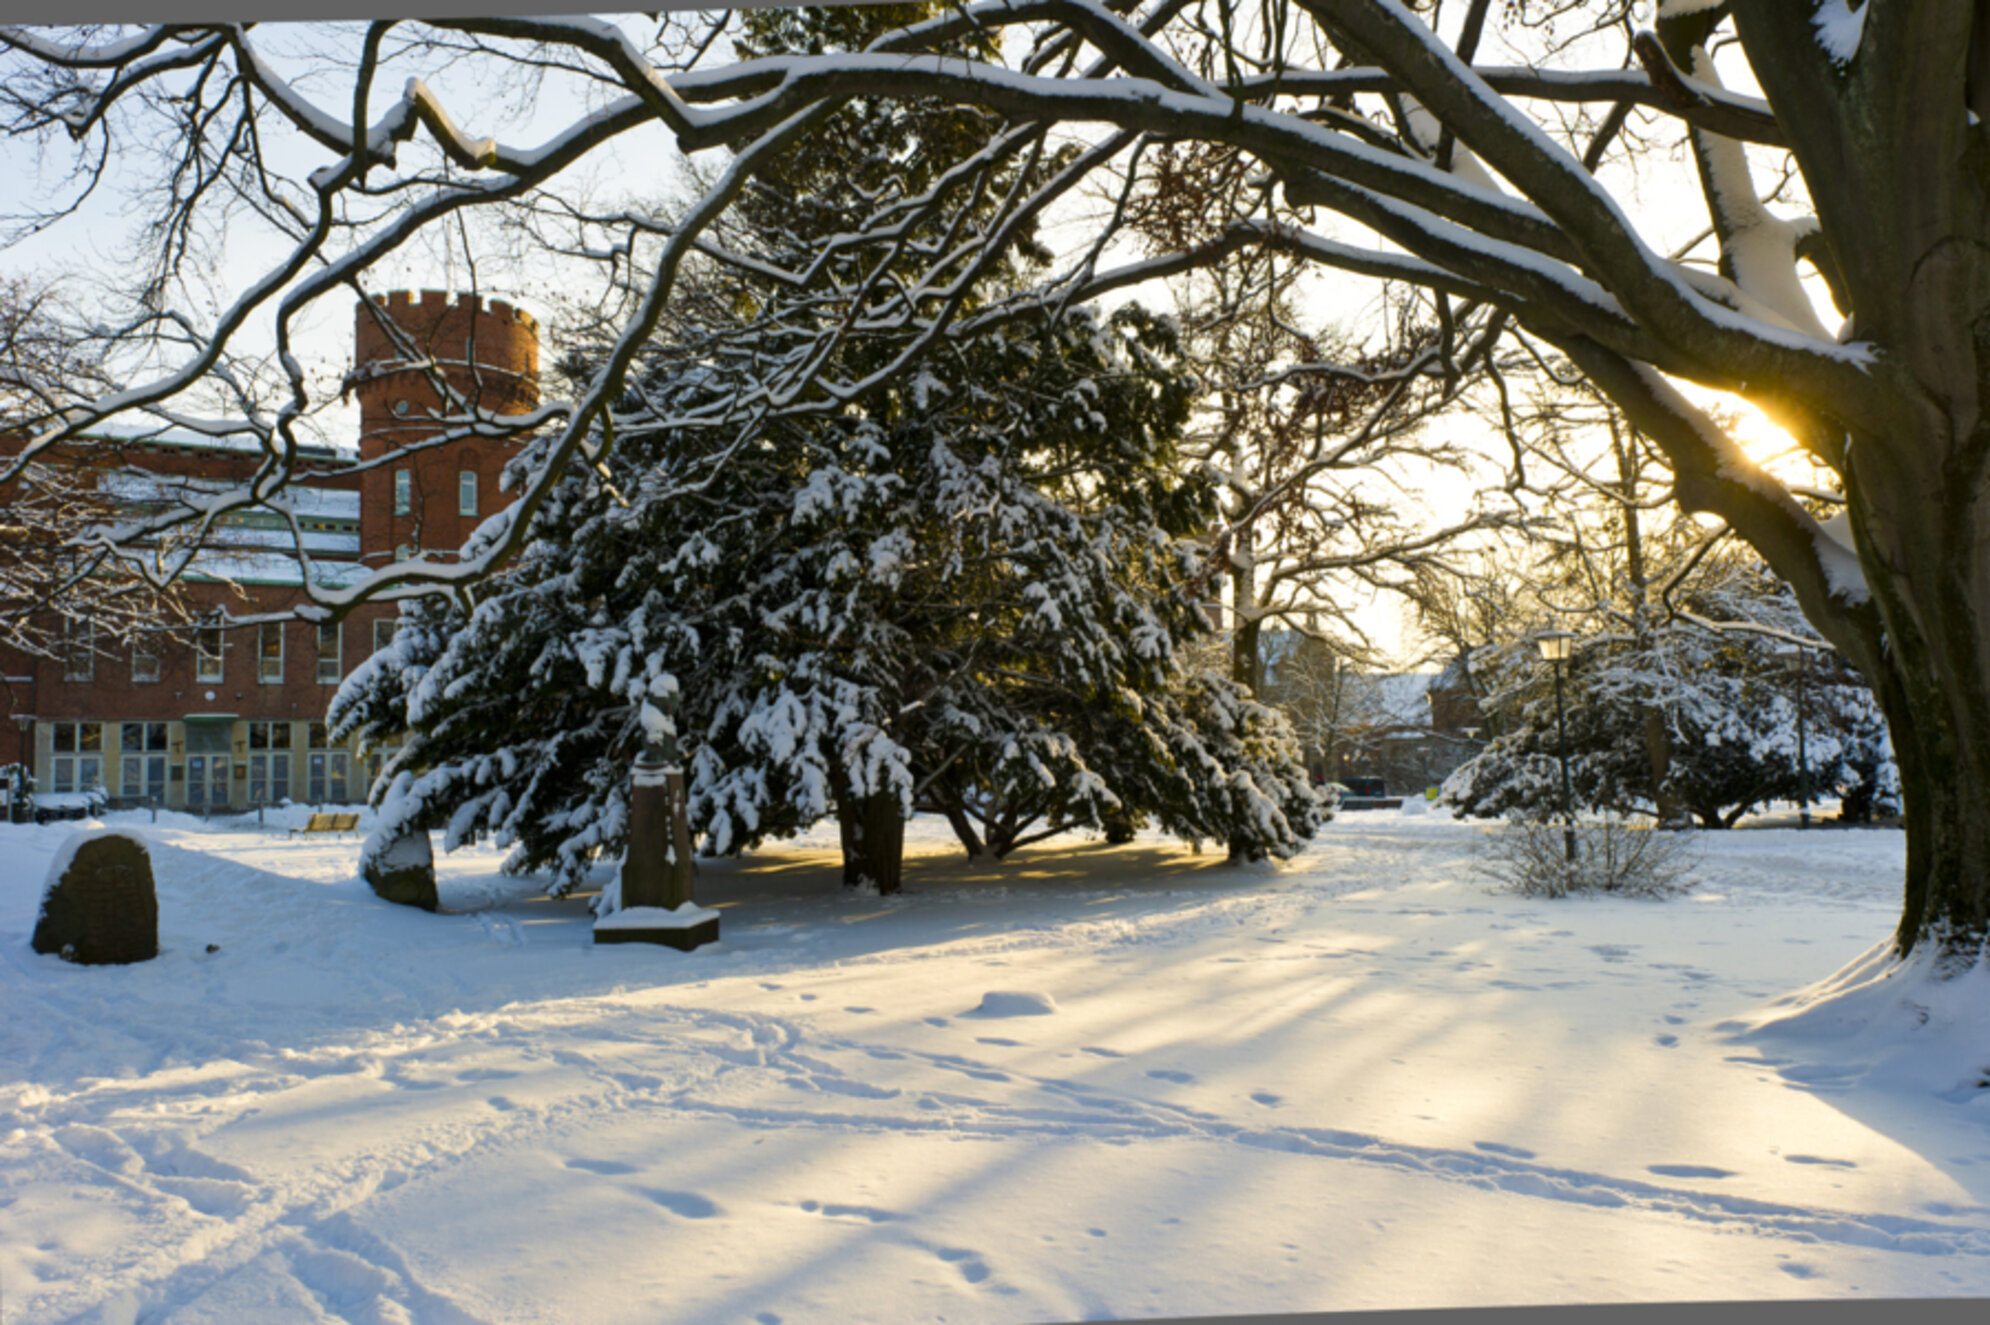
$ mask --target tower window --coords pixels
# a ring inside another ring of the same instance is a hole
[[[411,471],[402,467],[394,472],[393,514],[404,515],[411,513],[412,499],[412,490]]]
[[[464,470],[459,473],[459,514],[465,516],[475,516],[478,512],[478,474],[473,470]]]

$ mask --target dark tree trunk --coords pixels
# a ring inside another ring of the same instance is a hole
[[[887,793],[858,799],[848,798],[849,809],[839,802],[839,831],[844,853],[843,886],[857,889],[871,883],[881,895],[896,894],[901,888],[904,824],[897,796]]]

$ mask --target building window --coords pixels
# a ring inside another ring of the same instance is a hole
[[[258,679],[264,683],[280,683],[283,679],[284,664],[283,627],[281,622],[263,623],[260,629],[258,647]]]
[[[86,621],[82,622],[68,621],[64,628],[64,680],[71,682],[88,682],[94,679],[94,654],[93,623]]]
[[[293,727],[289,722],[252,722],[248,724],[248,749],[249,801],[253,804],[275,803],[289,799]]]
[[[317,634],[317,654],[316,673],[318,684],[337,684],[341,678],[342,664],[341,652],[342,636],[341,626],[338,622],[318,625]]]
[[[199,630],[196,643],[197,662],[196,673],[197,680],[203,682],[220,682],[223,678],[223,633],[219,627],[204,627]]]
[[[308,727],[307,774],[306,798],[313,805],[349,803],[349,752],[332,745],[326,724],[314,721]]]
[[[398,626],[398,619],[383,618],[373,621],[373,648],[376,653],[392,645]]]
[[[411,471],[406,468],[394,470],[394,485],[393,512],[397,515],[406,515],[411,512],[412,500]]]
[[[137,683],[156,683],[160,680],[161,662],[157,639],[149,637],[142,637],[134,641],[132,649],[132,682]]]
[[[399,562],[404,561],[409,559],[411,555],[411,549],[408,544],[404,543],[396,547],[394,555],[394,561]]]
[[[162,805],[165,799],[167,779],[168,724],[163,722],[128,722],[121,724],[120,747],[123,753],[119,791],[120,797]]]
[[[478,512],[478,475],[473,469],[459,472],[459,514],[465,516],[475,516]]]
[[[104,724],[100,722],[58,722],[52,724],[53,762],[53,791],[72,792],[102,785]]]

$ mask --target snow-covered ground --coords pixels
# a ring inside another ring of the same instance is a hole
[[[695,952],[591,944],[585,899],[546,900],[480,848],[439,859],[446,915],[386,905],[355,881],[356,841],[289,838],[280,826],[113,814],[148,835],[159,881],[162,957],[130,968],[80,968],[33,954],[26,944],[45,867],[73,826],[0,827],[0,1278],[8,1325],[47,1321],[1009,1321],[1510,1303],[1990,1294],[1990,1021],[1983,983],[1925,998],[1900,978],[1764,1030],[1805,1000],[1775,1001],[1852,963],[1892,926],[1902,843],[1891,831],[1748,830],[1702,836],[1698,888],[1673,901],[1531,901],[1490,892],[1471,868],[1480,831],[1413,808],[1341,817],[1298,862],[1236,869],[1165,842],[1047,844],[1003,865],[965,865],[937,825],[915,824],[903,898],[841,896],[831,831],[743,862],[702,862],[698,899],[723,911],[723,943]]]

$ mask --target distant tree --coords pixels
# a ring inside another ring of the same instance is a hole
[[[1730,623],[1729,630],[1711,630],[1694,619],[1643,620],[1640,629],[1606,629],[1582,637],[1566,671],[1564,685],[1572,791],[1579,808],[1694,818],[1704,827],[1724,828],[1772,800],[1797,800],[1806,767],[1812,797],[1843,797],[1853,819],[1898,810],[1899,785],[1885,723],[1869,687],[1807,631],[1790,592],[1751,557],[1734,552],[1702,567],[1695,583],[1679,590],[1680,606],[1694,618]],[[1559,744],[1552,674],[1529,638],[1481,649],[1472,659],[1501,734],[1446,781],[1442,796],[1461,816],[1549,818],[1560,812]],[[1664,728],[1663,781],[1654,782],[1649,719],[1655,713]],[[1789,639],[1804,639],[1812,653],[1807,673],[1794,667]],[[1800,766],[1797,732],[1802,702],[1805,763]]]
[[[111,376],[102,359],[103,338],[88,327],[51,282],[16,276],[0,279],[0,647],[24,656],[63,657],[79,650],[99,651],[130,641],[136,633],[164,631],[189,620],[177,590],[159,591],[134,572],[129,561],[93,558],[86,549],[94,541],[112,539],[128,508],[106,489],[103,476],[119,467],[122,446],[102,439],[81,439],[60,453],[27,464],[9,465],[8,458],[24,449],[28,437],[106,387]]]

